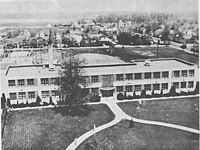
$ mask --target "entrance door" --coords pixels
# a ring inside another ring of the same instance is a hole
[[[114,89],[106,90],[102,89],[100,90],[102,94],[102,97],[113,97],[113,95]]]

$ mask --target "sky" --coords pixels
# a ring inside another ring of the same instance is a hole
[[[9,14],[8,17],[16,16],[19,14],[33,14],[37,16],[37,15],[50,13],[53,14],[59,13],[66,14],[84,12],[91,11],[89,12],[108,11],[142,11],[147,12],[151,11],[162,12],[168,12],[172,13],[177,12],[186,12],[197,11],[198,9],[198,0],[0,0],[0,17],[5,18],[6,14]]]

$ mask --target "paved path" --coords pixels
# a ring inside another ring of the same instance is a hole
[[[120,122],[123,118],[123,114],[122,112],[124,112],[118,107],[117,109],[116,105],[117,107],[116,103],[113,103],[112,101],[108,101],[104,103],[108,105],[107,106],[111,109],[115,116],[115,119],[112,121],[108,123],[98,127],[94,129],[89,131],[82,135],[78,138],[73,141],[66,149],[67,150],[74,150],[84,141],[88,138],[96,133],[112,126]],[[119,113],[120,112],[122,113]]]
[[[115,119],[112,121],[87,132],[78,138],[73,141],[66,149],[67,150],[74,150],[84,141],[91,136],[97,133],[118,123],[122,120],[124,119],[131,120],[131,119],[135,122],[147,124],[152,125],[154,125],[168,127],[177,129],[198,134],[200,134],[200,130],[198,130],[191,128],[178,125],[166,123],[154,121],[151,121],[134,118],[128,115],[117,105],[117,101],[113,99],[108,99],[110,100],[103,100],[102,103],[106,104],[114,114],[115,115]]]

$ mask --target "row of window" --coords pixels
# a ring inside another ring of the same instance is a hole
[[[190,71],[186,70],[183,70],[179,71],[181,70],[177,70],[173,72],[174,77],[181,77],[179,76],[184,77],[190,76],[189,77],[195,76],[194,75],[195,71],[193,70],[188,70]],[[189,74],[188,75],[188,73],[189,73]]]
[[[151,79],[155,78],[153,79],[165,78],[169,78],[169,71],[165,71],[161,72],[145,72],[144,75],[144,79]],[[141,80],[142,78],[142,73],[138,73],[132,74],[134,73],[128,73],[130,74],[125,74],[125,80],[124,78],[124,74],[116,74],[116,81],[131,80],[135,79],[136,80]],[[174,72],[174,77],[180,77],[181,74],[181,77],[186,77],[188,76],[188,72],[187,70],[183,70],[181,71],[174,71],[173,74]],[[99,82],[99,76],[97,75],[93,76],[91,76],[91,82],[94,83]],[[189,70],[189,75],[190,77],[194,76],[194,70]]]
[[[47,78],[41,78],[40,80],[42,85],[50,85],[48,84],[52,85],[56,85],[56,82],[57,78],[49,78],[51,79]],[[8,85],[11,86],[25,86],[25,80],[25,79],[18,79],[17,82],[14,80],[8,80]],[[27,82],[26,85],[29,86],[35,86],[36,84],[36,79],[26,79]]]
[[[160,89],[164,90],[168,89],[169,86],[168,83],[162,83],[160,84],[152,84],[154,85],[149,84],[145,84],[144,86],[144,90],[149,91],[156,90],[160,90]],[[173,85],[174,85],[176,89],[183,88],[187,88],[185,87],[192,88],[194,87],[194,81],[189,81],[187,86],[187,82],[174,82]],[[134,91],[142,91],[142,85],[129,85],[125,86],[125,91],[128,92],[133,92],[133,87],[134,89]],[[117,86],[116,88],[117,92],[124,92],[124,90],[123,86]],[[180,88],[179,86],[180,84]]]
[[[181,88],[185,88],[188,87],[189,88],[193,88],[194,86],[194,81],[189,81],[187,86],[187,82],[179,82],[181,83],[177,82],[173,82],[173,86],[177,89]]]
[[[27,92],[18,92],[18,99],[27,99],[25,98],[31,99],[36,98],[36,91],[31,91]],[[53,91],[43,91],[41,92],[42,98],[45,98],[50,96],[50,92],[51,92],[51,96],[58,96],[59,94],[60,93],[56,90],[51,90]],[[11,92],[13,93],[9,93],[10,99],[11,100],[16,100],[17,98],[17,93],[15,92]]]

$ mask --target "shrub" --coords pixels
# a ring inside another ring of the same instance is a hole
[[[195,96],[197,94],[199,94],[199,82],[197,80],[196,85],[194,92]]]
[[[142,90],[141,94],[141,98],[146,98],[146,91],[144,90]]]
[[[6,104],[5,106],[6,102],[6,98],[4,93],[3,92],[1,99],[1,108],[5,108]]]
[[[124,99],[127,99],[127,94],[128,93],[124,92]]]
[[[39,105],[40,105],[41,99],[38,95],[36,99],[36,104]]]
[[[117,96],[117,100],[123,100],[124,99],[124,95],[122,93],[118,93]]]
[[[136,97],[136,94],[134,90],[133,95],[133,99],[137,98]]]
[[[50,97],[49,101],[49,105],[54,105],[53,100],[52,102],[52,97]]]
[[[47,102],[43,102],[43,106],[48,106],[49,104]]]
[[[184,95],[182,96],[187,95],[188,95],[188,92],[182,91],[181,90],[180,95]]]
[[[94,94],[90,96],[90,102],[100,102],[101,98],[99,95]]]
[[[130,95],[128,95],[127,98],[128,100],[132,100],[134,98]]]
[[[10,107],[11,105],[10,100],[11,99],[7,98],[7,106]]]
[[[169,92],[169,95],[172,96],[176,96],[177,95],[176,91],[175,86],[172,86]]]

